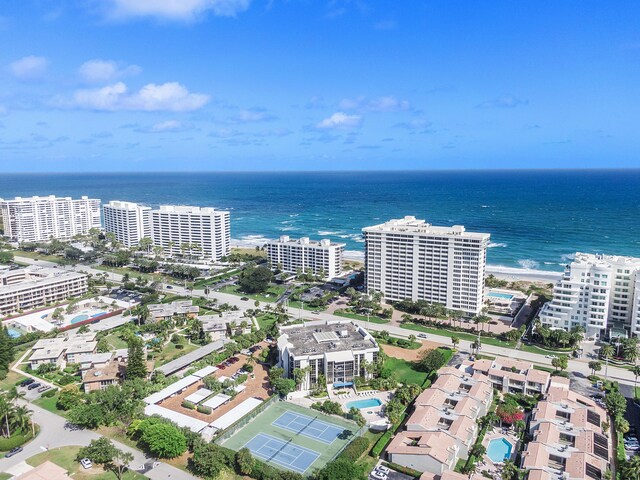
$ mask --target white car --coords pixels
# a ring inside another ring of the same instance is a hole
[[[425,338],[426,340],[427,336],[425,333],[421,333],[416,336],[419,338]]]
[[[382,465],[379,465],[373,470],[381,472],[388,476],[388,475],[391,471],[389,468]]]
[[[88,458],[84,458],[80,460],[80,463],[84,469],[88,469],[92,468],[92,463],[90,459]]]
[[[371,479],[378,480],[387,480],[388,476],[384,473],[380,471],[376,470],[374,470],[369,474],[369,478]]]
[[[552,359],[558,358],[554,355],[546,355],[545,358]]]

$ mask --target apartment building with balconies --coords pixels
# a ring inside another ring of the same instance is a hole
[[[638,282],[640,270],[640,258],[596,254],[576,253],[573,261],[567,266],[563,275],[554,286],[553,300],[544,305],[539,314],[540,323],[550,328],[561,328],[567,330],[579,325],[585,329],[586,337],[598,338],[604,335],[606,331],[626,332],[627,335],[640,334],[640,306],[637,301],[640,290]]]
[[[345,244],[332,242],[328,239],[315,241],[305,237],[298,239],[292,239],[288,236],[281,236],[278,240],[268,241],[266,245],[267,257],[273,267],[277,267],[286,272],[295,273],[299,271],[304,272],[309,270],[315,275],[320,276],[324,279],[330,279],[342,275],[342,268]]]
[[[48,196],[18,197],[12,199],[0,199],[0,212],[4,228],[4,234],[12,240],[19,242],[45,242],[52,239],[69,240],[78,235],[86,234],[93,228],[99,229],[101,225],[100,210],[100,200],[83,196],[79,199],[73,199],[69,197],[58,197],[52,195]]]
[[[138,245],[143,238],[147,238],[151,239],[152,235],[151,220],[151,207],[146,206],[131,202],[119,201],[114,200],[103,206],[103,212],[104,228],[106,232],[114,234],[116,240],[126,247],[130,248]]]
[[[412,216],[407,216],[402,219],[391,220],[382,224],[364,228],[365,246],[365,283],[367,291],[380,291],[387,301],[420,300],[441,304],[452,310],[459,310],[471,315],[479,314],[483,305],[483,290],[487,247],[490,237],[488,233],[467,232],[463,226],[442,227],[434,226]]]
[[[473,361],[466,361],[462,363],[462,367],[469,373],[480,373],[488,377],[493,387],[502,392],[507,393],[519,393],[529,395],[537,395],[546,393],[550,385],[551,375],[547,372],[534,369],[533,364],[529,362],[507,358],[499,357],[493,360],[485,359]]]

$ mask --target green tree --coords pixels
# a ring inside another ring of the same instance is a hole
[[[417,362],[417,366],[421,371],[428,372],[436,371],[442,367],[446,362],[446,358],[440,349],[432,349],[430,350],[426,350],[422,353],[420,358]]]
[[[621,478],[632,480],[640,480],[640,456],[634,455],[628,460],[622,463],[620,470],[621,470]]]
[[[632,370],[632,371],[634,375],[634,397],[636,397],[637,381],[638,376],[640,376],[640,365],[635,365]]]
[[[345,459],[338,459],[329,463],[322,469],[318,471],[316,478],[318,480],[359,480],[364,478],[364,475],[362,467],[351,462]]]
[[[552,366],[557,370],[559,370],[564,371],[568,366],[568,356],[564,355],[560,355],[552,359]]]
[[[600,356],[605,359],[605,381],[608,377],[608,369],[609,359],[614,355],[615,351],[614,347],[610,344],[607,344],[600,348]]]
[[[597,361],[593,360],[595,361],[589,361],[588,365],[589,367],[592,371],[592,375],[595,375],[595,372],[600,371],[602,367],[602,366],[601,362]]]
[[[262,265],[258,266],[252,265],[248,265],[240,274],[238,282],[243,291],[250,293],[258,293],[266,291],[274,276],[270,269]]]
[[[175,427],[171,425],[158,423],[149,426],[144,431],[141,438],[142,442],[146,445],[151,453],[161,458],[175,458],[183,454],[187,449],[187,444],[185,435]]]
[[[13,262],[14,258],[14,254],[10,251],[9,251],[4,250],[0,251],[0,264],[9,264]]]
[[[623,416],[625,411],[627,407],[627,403],[625,397],[617,391],[612,391],[606,395],[604,400],[607,409],[611,417],[615,419],[615,418]]]
[[[457,346],[460,342],[460,338],[454,335],[455,336],[451,336],[451,341],[454,348],[455,350],[457,347]]]
[[[505,460],[501,474],[502,480],[519,480],[520,470],[515,464],[515,463],[510,460]]]
[[[245,447],[239,450],[236,454],[235,459],[238,466],[239,472],[244,475],[250,475],[253,469],[255,462],[248,448]]]
[[[80,404],[83,400],[84,395],[80,390],[77,384],[70,384],[63,387],[58,394],[58,397],[56,403],[56,407],[62,410],[69,410]]]
[[[128,358],[126,370],[126,379],[139,378],[146,378],[147,374],[147,369],[145,359],[144,348],[141,340],[135,337],[130,337],[128,344]]]
[[[193,473],[203,478],[212,479],[218,478],[219,474],[228,466],[228,458],[215,443],[209,443],[197,442],[193,450],[193,454],[189,460],[188,466]]]
[[[3,326],[0,330],[0,378],[5,378],[9,369],[10,363],[14,361],[15,355],[13,343],[8,333],[7,327]]]
[[[107,470],[112,472],[116,476],[117,480],[121,480],[128,468],[129,463],[134,459],[133,454],[121,450],[115,447],[111,441],[104,437],[102,437],[96,440],[92,440],[88,446],[80,449],[77,458],[78,461],[84,458],[89,458],[92,462],[103,466]]]

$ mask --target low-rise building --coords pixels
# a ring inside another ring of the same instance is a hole
[[[88,332],[83,334],[70,334],[67,336],[38,340],[32,348],[32,353],[29,360],[32,369],[36,369],[43,364],[54,364],[59,368],[63,368],[69,363],[79,363],[84,356],[96,353],[97,342],[95,340],[96,332]]]
[[[15,480],[68,480],[72,478],[67,474],[67,470],[48,460],[41,464],[19,475],[12,477]]]
[[[150,321],[155,322],[166,320],[170,320],[175,316],[184,316],[187,318],[196,318],[200,310],[198,306],[194,306],[192,300],[179,300],[165,304],[151,304],[147,306],[150,314]]]
[[[387,454],[392,462],[420,471],[441,475],[454,468],[458,458],[467,456],[477,436],[479,428],[477,419],[486,414],[493,400],[493,389],[489,380],[485,375],[478,373],[469,374],[463,370],[448,367],[441,370],[438,378],[431,387],[420,394],[416,399],[413,412],[406,423],[406,430],[398,433],[387,448]]]
[[[66,271],[61,269],[36,267],[31,267],[4,272],[0,280],[0,317],[64,301],[70,298],[82,296],[88,291],[87,275],[81,273]]]
[[[538,480],[555,479],[572,480],[585,479],[602,480],[609,469],[614,451],[608,430],[603,429],[603,422],[607,421],[606,411],[589,398],[569,390],[569,384],[557,385],[553,384],[550,388],[543,401],[539,402],[533,411],[529,425],[529,433],[533,439],[522,454],[522,468],[528,471],[528,480]]]
[[[204,332],[210,335],[211,341],[238,335],[251,333],[251,329],[253,322],[252,318],[244,316],[244,312],[238,311],[223,312],[218,315],[209,315],[199,316],[199,319],[202,323],[202,327]]]
[[[87,393],[94,391],[106,389],[109,386],[118,384],[123,379],[126,369],[126,364],[115,360],[111,360],[103,366],[97,366],[89,368],[86,372],[83,373],[82,382],[83,389]]]
[[[280,328],[280,335],[277,341],[278,355],[278,366],[284,369],[286,377],[293,378],[294,370],[309,367],[300,386],[301,390],[307,390],[317,383],[320,375],[325,377],[327,384],[342,386],[351,385],[358,375],[369,379],[371,375],[365,368],[366,363],[376,362],[379,351],[379,347],[376,341],[365,329],[350,321],[318,321],[297,325],[288,325]]]
[[[544,371],[534,369],[532,362],[501,357],[497,357],[495,360],[486,359],[463,362],[463,365],[469,373],[481,373],[487,376],[491,382],[494,388],[502,392],[509,393],[521,393],[529,395],[544,394],[549,387],[551,377],[549,373]]]

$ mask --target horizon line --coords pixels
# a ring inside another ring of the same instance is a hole
[[[79,174],[124,174],[185,173],[303,173],[361,173],[394,172],[398,173],[425,172],[535,172],[577,172],[632,171],[640,171],[640,167],[595,167],[577,168],[569,167],[547,168],[466,168],[400,169],[370,169],[318,170],[134,170],[130,171],[124,170],[70,171],[0,171],[0,175],[50,175]]]

